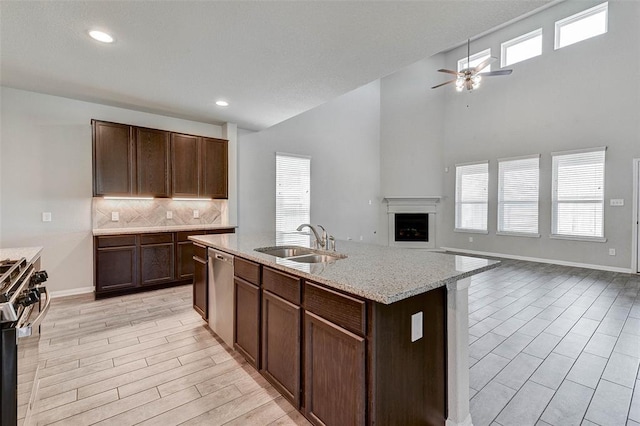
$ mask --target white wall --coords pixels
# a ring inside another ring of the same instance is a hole
[[[89,288],[93,285],[93,265],[91,223],[92,179],[91,118],[214,137],[222,137],[222,128],[218,126],[73,100],[3,87],[1,91],[0,189],[1,197],[0,247],[43,246],[42,265],[49,273],[49,286],[52,291]],[[52,212],[52,223],[42,223],[41,212]],[[232,153],[236,147],[230,147]]]
[[[379,142],[380,88],[379,82],[374,82],[339,97],[327,103],[263,131],[254,133],[239,133],[238,155],[239,161],[239,226],[242,232],[275,231],[275,152],[284,152],[311,156],[311,223],[324,225],[329,233],[340,239],[352,238],[358,241],[361,235],[364,241],[375,242],[377,238],[378,211],[380,188],[380,147]]]
[[[632,196],[632,157],[640,158],[640,72],[640,25],[640,3],[614,0],[609,2],[609,33],[555,51],[553,47],[553,27],[555,21],[596,4],[601,1],[567,1],[499,31],[472,42],[472,53],[491,47],[493,56],[498,56],[500,43],[538,28],[543,27],[543,55],[511,66],[513,74],[507,77],[484,78],[480,89],[471,93],[458,93],[446,87],[444,130],[444,163],[451,168],[444,181],[444,193],[449,197],[443,202],[445,223],[441,233],[440,246],[607,266],[615,268],[629,268],[631,264]],[[551,227],[551,152],[601,146],[608,146],[606,157],[605,198],[605,243],[554,240],[549,238]],[[540,174],[540,239],[496,235],[497,211],[497,158],[541,153]],[[455,164],[477,160],[490,160],[489,213],[489,235],[454,233],[454,206]],[[466,55],[466,48],[460,48],[446,55],[446,66],[455,68],[457,60]],[[610,207],[607,202],[612,198],[624,198],[625,207]],[[608,248],[616,248],[616,257],[608,255]],[[467,241],[471,235],[474,243]]]

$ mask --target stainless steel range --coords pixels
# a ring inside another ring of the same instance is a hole
[[[18,364],[21,357],[19,353],[20,344],[19,340],[39,333],[39,325],[50,306],[50,298],[46,288],[41,284],[48,279],[47,271],[37,271],[36,265],[28,262],[26,258],[15,260],[0,260],[0,403],[2,408],[0,412],[0,425],[6,426],[16,425],[18,420],[18,373],[20,369],[20,377],[30,377],[22,371]]]

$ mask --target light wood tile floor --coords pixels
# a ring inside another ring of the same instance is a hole
[[[25,351],[25,357],[19,362],[40,362],[40,399],[34,419],[38,425],[171,425],[309,425],[307,421],[239,355],[211,334],[200,317],[192,308],[191,285],[95,301],[92,294],[55,299],[43,324],[39,347]]]

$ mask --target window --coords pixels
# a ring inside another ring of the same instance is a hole
[[[486,162],[460,165],[456,165],[455,214],[455,226],[456,230],[487,233],[488,185],[488,162]]]
[[[589,150],[560,153],[552,153],[553,175],[552,207],[553,211],[552,228],[552,236],[567,237],[577,237],[577,239],[594,239],[603,240],[604,180],[605,156],[605,148],[598,148]]]
[[[276,232],[278,244],[309,244],[309,235],[297,232],[297,228],[301,223],[310,223],[310,157],[306,157],[289,154],[276,153]]]
[[[504,67],[510,65],[541,55],[542,51],[542,30],[541,28],[508,41],[501,44],[501,66]]]
[[[599,5],[568,17],[555,23],[555,49],[559,49],[604,33],[608,32],[608,3],[606,2]]]
[[[511,159],[498,160],[499,179],[498,184],[498,233],[517,234],[526,234],[532,236],[538,236],[538,208],[539,186],[539,155]]]
[[[458,61],[458,71],[471,67],[475,67],[483,61],[491,57],[491,49],[487,49],[485,50],[469,56],[469,58],[465,57],[459,60]],[[491,71],[491,64],[482,69],[482,72],[487,72]]]

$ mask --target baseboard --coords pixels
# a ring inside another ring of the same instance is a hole
[[[631,274],[632,272],[631,268],[624,268],[601,265],[589,264],[574,262],[558,260],[506,254],[454,248],[446,247],[440,247],[449,252],[456,252],[473,255],[486,256],[518,260],[566,266],[590,269],[614,272],[627,273]]]
[[[54,298],[69,296],[85,294],[89,293],[93,293],[96,287],[92,286],[90,287],[85,287],[70,289],[65,290],[51,291],[51,297]]]

